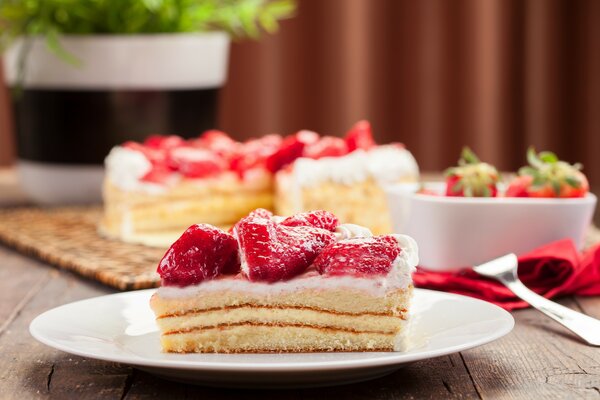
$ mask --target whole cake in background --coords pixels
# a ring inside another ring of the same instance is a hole
[[[305,210],[324,209],[332,211],[344,222],[367,226],[376,234],[391,232],[390,217],[382,185],[389,183],[418,181],[418,167],[412,155],[401,144],[375,145],[369,122],[360,121],[342,138],[320,135],[311,131],[301,131],[286,137],[274,134],[242,142],[233,141],[227,134],[214,130],[205,132],[199,138],[185,140],[177,136],[151,136],[144,143],[127,142],[112,149],[105,161],[106,175],[103,191],[104,201],[104,216],[100,225],[100,232],[106,236],[129,242],[168,247],[189,225],[200,222],[227,228],[255,208],[274,210],[281,215],[288,215]]]
[[[417,245],[410,237],[398,234],[373,236],[369,229],[351,224],[340,224],[335,215],[325,211],[304,212],[286,218],[275,216],[265,209],[259,209],[242,218],[228,233],[206,223],[190,226],[165,254],[158,267],[162,280],[161,286],[150,300],[160,331],[163,351],[180,353],[199,352],[237,353],[244,352],[391,351],[405,351],[407,344],[409,309],[413,288],[411,274],[418,262]]]

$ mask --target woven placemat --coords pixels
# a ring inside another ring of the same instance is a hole
[[[144,289],[157,286],[160,281],[155,271],[158,263],[166,249],[154,248],[111,240],[101,237],[97,231],[97,224],[101,215],[101,207],[70,207],[49,209],[37,208],[17,208],[0,210],[0,240],[21,252],[33,255],[49,263],[122,290]]]
[[[165,250],[111,240],[101,237],[97,231],[97,224],[101,215],[101,207],[71,207],[53,209],[26,208],[0,209],[0,240],[24,253],[33,255],[49,263],[122,290],[129,290],[156,287],[160,281],[155,269]],[[600,229],[591,226],[585,241],[585,248],[600,242]]]

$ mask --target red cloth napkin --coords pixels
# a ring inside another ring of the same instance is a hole
[[[562,295],[580,295],[587,296],[600,295],[600,245],[596,245],[582,254],[578,252],[573,242],[566,239],[546,245],[519,257],[518,275],[525,285],[539,294],[549,298]],[[528,307],[528,304],[514,296],[511,291],[499,282],[480,276],[470,269],[466,269],[458,272],[432,272],[419,267],[413,276],[416,287],[445,291],[474,297],[492,302],[507,310],[511,310]]]

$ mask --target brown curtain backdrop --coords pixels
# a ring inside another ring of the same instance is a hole
[[[298,17],[284,22],[279,33],[257,42],[234,43],[232,50],[229,81],[221,97],[219,127],[241,138],[273,132],[288,133],[304,128],[339,136],[357,120],[365,118],[372,121],[378,141],[402,141],[413,151],[423,170],[440,170],[455,162],[462,145],[470,145],[485,159],[506,170],[522,165],[526,147],[531,144],[541,149],[553,150],[566,160],[583,162],[596,190],[600,187],[600,76],[600,0],[299,0]],[[0,162],[9,163],[9,124],[5,107],[7,94],[0,86]]]
[[[459,0],[301,0],[297,17],[284,23],[280,32],[257,43],[247,42],[234,44],[231,59],[230,79],[221,99],[220,127],[240,137],[273,132],[288,133],[304,128],[339,136],[354,122],[363,118],[371,120],[379,141],[402,141],[413,151],[424,170],[440,170],[455,162],[462,145],[470,145],[485,159],[505,170],[518,168],[524,161],[524,150],[530,145],[555,151],[568,160],[582,162],[596,188],[600,187],[600,20],[600,0]]]

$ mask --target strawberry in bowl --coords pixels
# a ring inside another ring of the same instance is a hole
[[[446,178],[446,196],[469,197],[496,197],[498,192],[497,186],[500,176],[495,167],[487,163],[481,161],[470,148],[464,146],[457,166],[453,167],[447,169],[444,174]]]
[[[500,181],[498,172],[490,165],[482,162],[466,147],[459,165],[446,171],[446,182],[429,182],[418,185],[392,185],[385,188],[392,215],[394,231],[408,234],[420,243],[421,267],[432,270],[451,271],[479,264],[508,253],[522,254],[538,247],[558,240],[569,239],[579,248],[583,246],[585,233],[590,225],[597,201],[596,196],[589,192],[589,185],[578,164],[572,165],[559,159],[555,154],[548,152],[537,153],[531,147],[527,155],[529,165],[520,169],[517,177],[512,180],[506,188]]]
[[[577,163],[572,165],[564,161],[559,160],[554,153],[546,151],[537,153],[533,147],[530,147],[527,153],[527,158],[529,165],[519,169],[518,176],[510,182],[505,194],[506,197],[560,198],[577,198],[584,197],[589,191],[589,184],[587,178],[581,171],[582,165]]]

